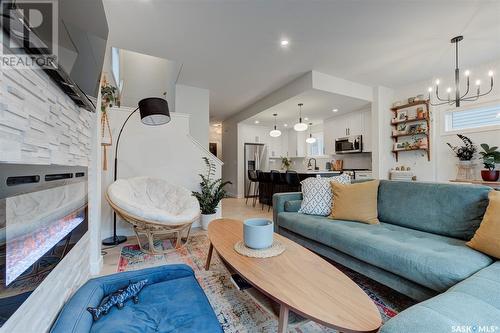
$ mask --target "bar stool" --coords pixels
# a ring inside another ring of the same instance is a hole
[[[281,174],[278,170],[272,170],[270,171],[271,189],[271,193],[270,198],[271,196],[271,202],[268,208],[268,212],[269,211],[272,205],[272,198],[275,193],[279,193],[280,191],[280,186],[283,186]]]
[[[258,172],[259,192],[259,200],[261,204],[261,210],[263,210],[265,204],[270,206],[270,201],[272,200],[271,191],[271,185],[272,185],[269,172]]]
[[[258,173],[261,171],[257,170],[248,170],[248,178],[250,182],[249,183],[246,196],[246,204],[248,204],[248,198],[250,197],[252,185],[254,186],[253,191],[252,198],[253,196],[253,202],[252,206],[255,207],[256,201],[258,194],[259,190]]]
[[[300,178],[299,177],[297,172],[292,170],[287,170],[285,174],[285,177],[286,183],[289,187],[291,191],[295,191],[297,192],[301,190]]]

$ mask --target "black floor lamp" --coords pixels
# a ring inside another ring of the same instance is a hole
[[[171,119],[168,104],[165,99],[152,97],[153,98],[146,98],[139,101],[138,106],[133,112],[131,112],[121,127],[116,143],[114,165],[114,181],[117,181],[117,171],[118,151],[121,134],[127,122],[136,111],[139,110],[142,124],[150,126],[162,125],[168,123]],[[102,242],[103,245],[108,246],[117,245],[126,241],[126,236],[118,236],[116,232],[116,212],[113,212],[113,236],[105,239]]]

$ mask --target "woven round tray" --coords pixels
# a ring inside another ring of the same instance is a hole
[[[267,258],[277,256],[285,251],[285,246],[277,240],[273,240],[273,244],[269,248],[263,249],[258,250],[249,248],[245,245],[243,241],[237,242],[234,246],[234,250],[238,253],[245,256],[249,257],[258,258]]]

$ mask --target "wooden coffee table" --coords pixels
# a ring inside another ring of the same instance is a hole
[[[243,226],[241,221],[230,219],[219,219],[209,223],[208,232],[210,246],[205,269],[208,270],[214,248],[223,261],[233,269],[253,286],[268,297],[280,304],[278,332],[287,332],[288,318],[290,310],[305,318],[313,320],[325,326],[333,328],[343,332],[376,332],[381,325],[381,316],[373,301],[354,282],[332,265],[317,255],[298,244],[278,234],[274,233],[274,238],[286,246],[285,252],[278,256],[264,259],[246,257],[235,252],[234,245],[242,239]]]

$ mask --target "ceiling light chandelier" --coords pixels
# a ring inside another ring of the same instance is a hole
[[[432,104],[431,95],[433,90],[432,86],[428,88],[430,104],[434,106],[447,104],[451,105],[455,104],[456,107],[460,107],[461,102],[475,101],[491,92],[493,88],[493,72],[489,70],[488,74],[490,78],[490,87],[487,92],[481,93],[481,81],[476,79],[476,92],[469,95],[470,89],[470,71],[465,71],[466,83],[466,92],[461,96],[460,87],[460,80],[459,57],[459,42],[463,40],[463,36],[458,36],[451,39],[451,43],[455,45],[455,83],[454,98],[451,97],[452,87],[447,87],[447,98],[442,98],[439,94],[439,87],[440,81],[438,78],[435,83],[435,96],[438,102]]]
[[[312,137],[312,131],[311,129],[312,123],[309,123],[309,125],[310,131],[309,136],[306,140],[307,143],[311,144],[316,142],[316,138],[314,137]]]
[[[304,123],[302,123],[302,109],[303,103],[300,103],[298,104],[299,108],[299,122],[294,125],[294,130],[300,132],[305,131],[308,129],[308,125]]]
[[[277,129],[277,124],[276,126],[277,120],[277,114],[275,113],[273,114],[275,121],[273,130],[270,131],[269,134],[272,137],[277,137],[281,136],[281,131]]]

